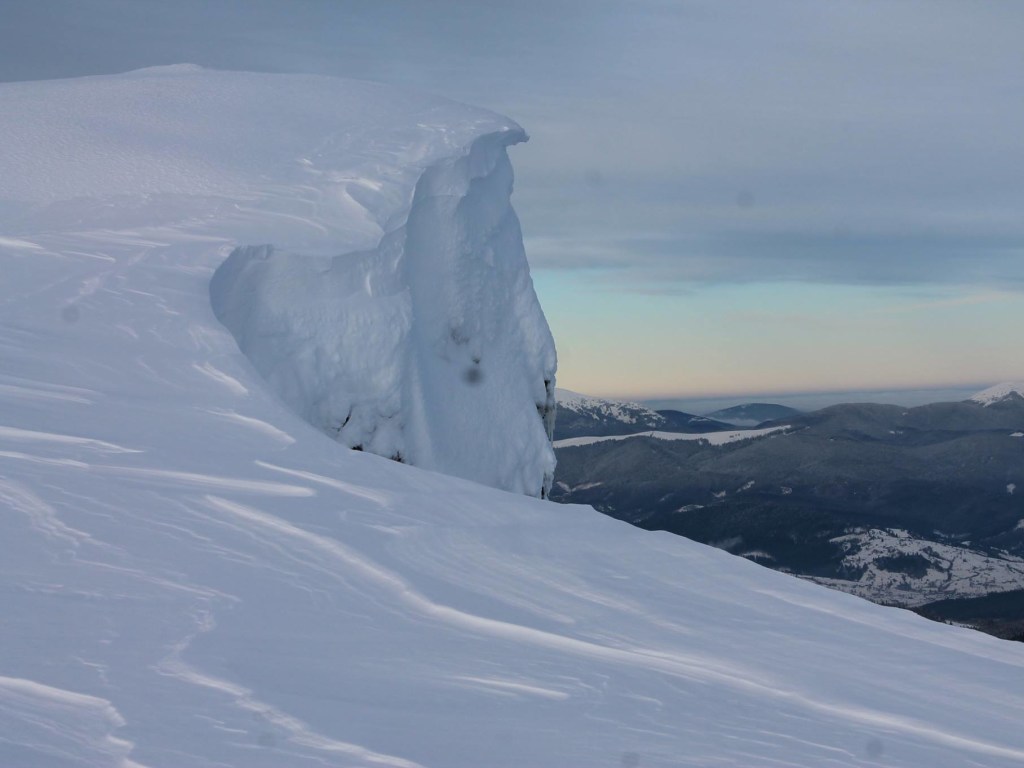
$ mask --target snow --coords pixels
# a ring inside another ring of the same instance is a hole
[[[582,394],[561,388],[556,388],[555,395],[558,407],[580,413],[591,414],[597,417],[619,421],[629,424],[634,424],[642,420],[645,424],[657,425],[662,424],[666,421],[665,417],[653,410],[638,403],[622,401],[611,401]]]
[[[677,513],[684,513],[701,509],[705,508],[705,505],[697,504],[689,504],[681,507],[676,510]]]
[[[164,244],[176,238],[210,239],[233,251],[209,284],[214,310],[276,394],[302,417],[346,445],[521,493],[540,495],[550,486],[555,458],[549,444],[555,368],[555,347],[532,286],[516,215],[509,203],[513,176],[505,147],[527,139],[522,129],[506,118],[432,98],[323,77],[272,78],[179,66],[144,70],[125,76],[4,86],[6,152],[0,160],[0,196],[17,208],[7,227],[77,230],[86,219],[93,233],[81,250],[90,252],[109,224],[137,226],[117,236]],[[84,280],[68,311],[103,288],[103,278]],[[16,232],[7,246],[42,250],[37,237]]]
[[[559,405],[572,406],[570,405],[592,402],[609,402],[600,399],[563,388],[556,388],[556,398]]]
[[[787,425],[757,429],[751,429],[705,433],[681,433],[653,431],[625,435],[603,436],[585,436],[558,440],[553,443],[555,448],[575,447],[613,440],[623,440],[639,437],[647,437],[662,440],[693,440],[704,441],[712,445],[721,445],[742,440],[756,438],[775,433],[783,432],[791,427]]]
[[[986,407],[1002,400],[1012,394],[1024,397],[1024,381],[1018,382],[1006,382],[995,385],[972,395],[969,400],[980,404]]]
[[[404,221],[418,181],[428,166],[459,164],[477,139],[511,124],[488,113],[373,85],[304,77],[210,73],[187,67],[70,81],[0,86],[0,230],[9,242],[0,246],[0,616],[0,766],[280,767],[284,766],[490,768],[614,765],[874,766],[882,751],[887,765],[1019,765],[1024,758],[1021,646],[869,604],[668,534],[648,533],[579,506],[560,506],[344,448],[300,416],[213,315],[208,287],[215,270],[237,246],[274,243],[274,253],[318,257],[376,248],[389,222]]]
[[[404,223],[385,234],[377,248],[339,258],[288,254],[268,246],[238,247],[216,273],[210,286],[214,311],[273,390],[308,421],[350,447],[522,493],[541,495],[549,491],[555,462],[548,431],[555,371],[554,343],[533,290],[515,214],[509,204],[513,172],[504,148],[525,137],[520,130],[490,132],[474,140],[464,155],[431,166],[419,180]]]
[[[1001,554],[987,553],[964,546],[952,546],[916,537],[904,529],[870,529],[854,532],[832,539],[844,549],[843,565],[853,571],[864,569],[857,580],[809,577],[812,581],[879,602],[909,607],[947,598],[976,597],[995,592],[1019,589],[1024,581],[1024,559],[1005,553]],[[922,558],[927,564],[926,572],[921,576],[887,570],[877,565],[880,558],[907,555]]]

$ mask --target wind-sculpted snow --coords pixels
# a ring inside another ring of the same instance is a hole
[[[212,280],[211,295],[215,310],[275,392],[310,423],[347,445],[518,492],[541,495],[550,487],[555,461],[550,442],[556,360],[553,340],[533,290],[517,217],[509,202],[513,178],[505,147],[526,140],[524,130],[505,118],[425,96],[324,77],[269,77],[180,66],[143,70],[126,76],[5,86],[8,133],[0,166],[0,193],[10,207],[0,208],[0,223],[29,231],[132,226],[138,231],[160,226],[197,239],[214,239],[232,254]],[[14,251],[33,253],[37,243],[5,234],[5,241]]]
[[[319,256],[374,249],[386,228],[367,218],[331,218],[327,233],[308,224],[317,202],[356,214],[343,197],[307,188],[303,157],[320,169],[316,147],[331,144],[389,201],[415,188],[425,170],[501,129],[500,117],[363,83],[176,70],[0,88],[0,129],[8,141],[0,155],[0,428],[0,766],[309,767],[564,768],[568,766],[1015,766],[1024,761],[1024,654],[1019,646],[835,593],[674,536],[647,533],[580,507],[556,505],[350,450],[328,438],[279,399],[211,312],[210,276],[228,253],[276,220],[284,252]],[[191,147],[218,113],[263,116],[267,135],[241,130],[222,157]],[[71,163],[50,198],[42,181],[10,180],[11,157],[31,172],[33,156],[46,169],[54,157]],[[224,177],[196,181],[199,198],[176,186],[197,168],[219,168]],[[257,148],[280,176],[246,172],[242,159]],[[195,120],[165,120],[164,110],[195,109]]]
[[[210,289],[214,310],[258,370],[283,399],[311,423],[347,446],[509,490],[543,496],[550,488],[555,464],[551,441],[555,363],[554,344],[532,287],[517,218],[509,203],[513,177],[505,146],[526,138],[521,131],[505,130],[476,138],[465,153],[433,164],[418,181],[406,222],[385,235],[376,249],[331,258],[294,255],[266,246],[237,248],[214,276]]]

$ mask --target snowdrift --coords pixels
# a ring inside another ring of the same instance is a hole
[[[387,232],[373,251],[318,258],[277,252],[270,246],[237,248],[215,274],[210,287],[214,311],[235,336],[240,347],[283,400],[314,425],[350,447],[512,491],[544,497],[550,489],[555,462],[551,442],[554,414],[555,346],[530,281],[517,218],[511,206],[512,170],[505,147],[526,138],[520,130],[508,129],[475,138],[465,153],[433,164],[420,177],[402,225]]]
[[[643,532],[582,507],[563,507],[349,449],[323,434],[349,404],[385,454],[397,446],[444,465],[461,457],[417,419],[474,426],[470,413],[499,397],[523,403],[534,425],[506,464],[468,466],[515,490],[536,493],[544,456],[528,471],[510,471],[528,442],[548,444],[539,415],[549,342],[528,300],[518,234],[508,212],[505,144],[522,137],[515,124],[489,113],[383,87],[321,78],[220,73],[179,66],[111,77],[0,86],[0,617],[0,766],[377,766],[457,768],[725,765],[750,766],[1012,766],[1024,762],[1024,654],[1020,647],[817,587],[679,538]],[[387,376],[370,395],[355,375],[315,360],[355,349],[356,330],[385,356]],[[480,275],[489,254],[511,282],[503,294]],[[293,355],[299,375],[268,368],[273,349]],[[483,380],[472,386],[461,377],[479,352]],[[433,281],[414,285],[413,247]],[[419,339],[457,326],[468,341]],[[463,386],[446,406],[438,392]]]

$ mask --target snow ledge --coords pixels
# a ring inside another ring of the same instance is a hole
[[[263,245],[237,247],[215,273],[210,284],[211,303],[218,319],[231,331],[240,348],[278,396],[313,426],[349,447],[516,492],[546,497],[556,465],[552,445],[556,359],[554,343],[530,280],[518,219],[510,203],[514,176],[506,147],[528,139],[519,127],[485,133],[426,167],[416,182],[408,206],[373,249],[330,257],[302,255]]]

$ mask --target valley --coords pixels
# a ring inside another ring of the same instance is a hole
[[[1024,484],[1024,395],[1006,384],[964,402],[931,404],[914,408],[875,404],[844,404],[760,424],[760,429],[731,434],[715,431],[689,439],[661,439],[650,434],[585,442],[583,438],[556,442],[558,462],[553,500],[589,504],[606,514],[649,530],[664,530],[724,549],[763,565],[883,604],[917,609],[937,619],[940,614],[923,608],[938,601],[973,599],[1024,588],[1024,496],[1016,490]],[[1007,604],[997,618],[1011,622],[1024,617],[1018,604]]]

